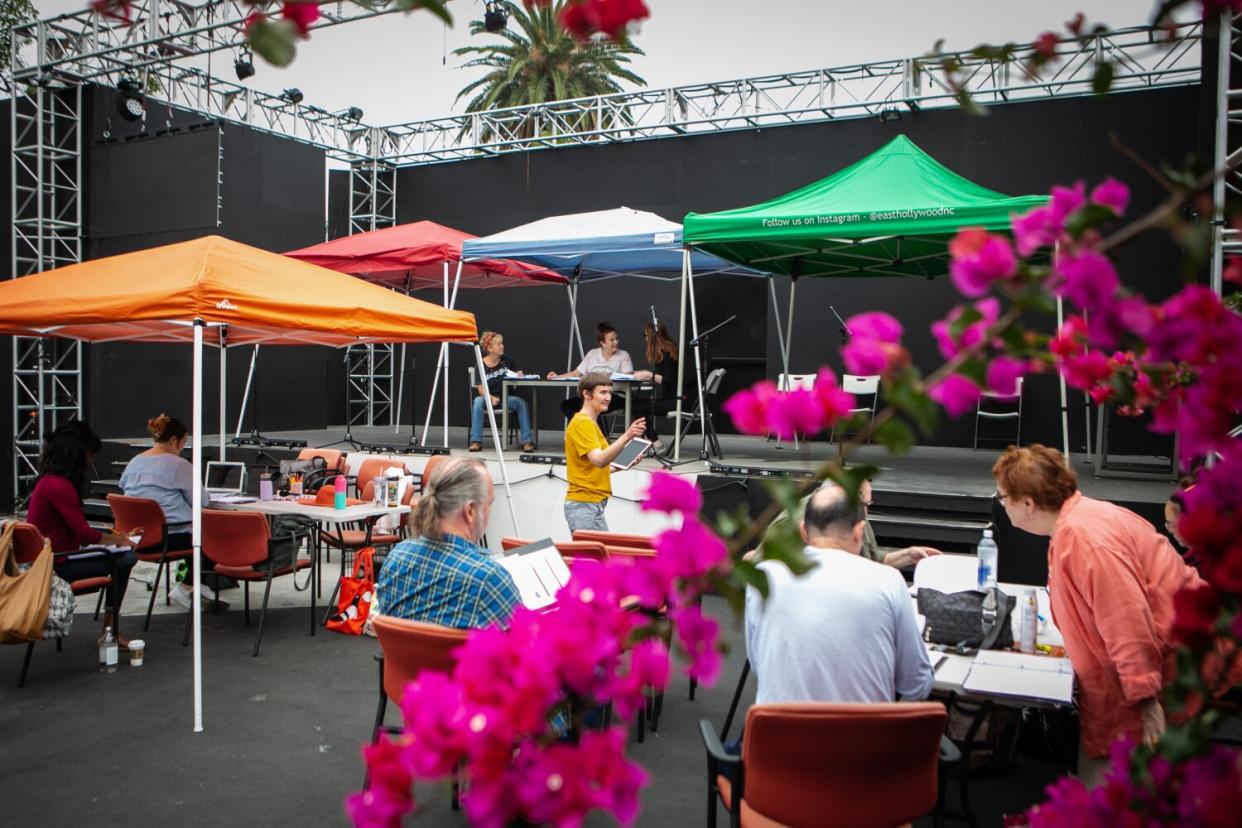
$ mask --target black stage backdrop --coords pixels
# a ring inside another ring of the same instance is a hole
[[[720,210],[762,201],[826,176],[904,133],[951,169],[987,187],[1009,194],[1042,193],[1054,184],[1116,175],[1133,185],[1132,216],[1156,204],[1161,191],[1109,141],[1111,133],[1152,164],[1177,163],[1206,144],[1201,127],[1201,88],[1190,87],[994,106],[987,118],[971,118],[954,109],[905,114],[899,123],[857,120],[534,152],[399,170],[398,221],[429,219],[482,235],[546,216],[627,205],[679,221],[687,212]],[[294,141],[173,109],[150,107],[146,124],[128,124],[115,115],[115,91],[91,86],[86,97],[84,253],[92,258],[215,233],[279,252],[320,241],[327,225],[333,237],[348,232],[347,174],[332,173],[326,210],[323,152]],[[805,279],[799,283],[790,370],[806,373],[825,363],[839,368],[838,339],[828,304],[846,315],[868,309],[886,310],[902,320],[914,358],[925,371],[940,361],[927,327],[958,300],[947,279]],[[148,417],[161,411],[187,417],[191,398],[189,347],[102,344],[88,349],[88,417],[104,436],[137,435]],[[339,353],[323,348],[271,348],[261,351],[258,388],[259,424],[263,429],[316,428],[344,421],[344,374]],[[712,359],[729,370],[724,393],[781,370],[766,282],[709,276],[699,281],[699,320],[702,328],[735,314],[739,319],[713,340]],[[476,313],[480,329],[502,330],[520,367],[540,371],[565,368],[569,308],[563,288],[463,292],[458,306]],[[592,346],[594,322],[605,318],[619,329],[623,346],[641,363],[641,329],[651,306],[676,329],[677,285],[617,278],[582,286],[579,313],[587,348]],[[1120,254],[1125,280],[1152,298],[1167,296],[1179,286],[1179,251],[1164,237],[1154,233],[1130,243]],[[1056,381],[1050,376],[1031,379],[1025,401],[1024,441],[1058,441]],[[402,420],[423,423],[437,346],[411,347]],[[230,351],[228,431],[234,428],[251,348]],[[455,348],[450,422],[465,424],[467,350]],[[970,445],[973,417],[945,423],[927,442],[942,445]],[[1119,453],[1160,451],[1159,443],[1136,427],[1113,439]],[[206,365],[205,429],[217,428],[216,355]],[[1072,446],[1084,445],[1081,402],[1071,420]],[[778,279],[779,307],[783,321],[789,283]],[[557,426],[553,405],[542,410],[544,427]],[[3,383],[4,419],[9,418],[11,388]],[[439,302],[439,292],[420,297]]]
[[[398,219],[403,222],[426,218],[483,235],[549,215],[628,206],[680,221],[688,211],[708,212],[764,201],[833,173],[904,133],[947,167],[985,186],[1007,194],[1045,193],[1054,184],[1116,176],[1132,184],[1131,217],[1157,204],[1162,191],[1131,161],[1109,144],[1112,134],[1149,162],[1179,164],[1200,145],[1198,86],[1114,95],[1102,99],[1065,99],[994,106],[985,118],[971,118],[955,109],[905,113],[901,121],[855,120],[556,150],[402,169],[398,178]],[[948,279],[812,278],[798,282],[790,371],[808,374],[824,363],[840,369],[838,329],[827,308],[831,303],[845,316],[865,310],[885,310],[902,321],[913,357],[925,372],[941,362],[928,327],[960,300]],[[712,359],[729,370],[724,393],[782,370],[767,286],[760,280],[706,277],[699,281],[699,317],[701,329],[736,313],[738,320],[713,340]],[[476,313],[480,328],[504,331],[508,350],[524,368],[564,370],[569,305],[561,288],[464,292],[458,305]],[[677,288],[646,280],[616,279],[582,286],[579,317],[588,340],[596,320],[606,319],[619,329],[622,343],[638,360],[642,326],[654,302],[661,317],[675,321]],[[1122,249],[1119,262],[1126,281],[1153,299],[1169,295],[1180,285],[1179,252],[1166,238],[1151,233]],[[1027,381],[1023,440],[1059,444],[1058,387],[1053,376],[1036,376]],[[925,442],[942,445],[970,446],[975,418],[969,415],[945,424]],[[1140,429],[1126,429],[1111,444],[1118,453],[1167,451],[1167,447]],[[1084,446],[1082,396],[1071,391],[1071,443]],[[466,394],[461,381],[452,390],[453,422],[464,422]],[[782,326],[789,293],[788,278],[776,282]],[[417,348],[420,369],[435,360],[434,350]],[[419,374],[420,417],[428,378],[424,370]],[[334,233],[346,215],[337,203],[332,211]]]

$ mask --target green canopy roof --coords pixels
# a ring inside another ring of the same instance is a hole
[[[962,227],[977,226],[994,231],[1008,231],[1011,217],[1047,202],[1047,196],[1008,196],[983,188],[944,167],[902,134],[874,153],[824,179],[764,203],[715,213],[686,215],[683,235],[687,245],[757,269],[794,276],[937,276],[947,273],[949,239]]]

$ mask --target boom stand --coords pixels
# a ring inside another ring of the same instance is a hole
[[[352,420],[349,408],[351,379],[350,372],[350,358],[353,345],[349,345],[344,352],[346,412],[346,430],[342,439],[319,447],[326,448],[341,445],[347,445],[356,450],[362,449],[362,445],[352,437]]]
[[[702,368],[710,362],[709,345],[709,336],[735,320],[737,316],[734,315],[703,332],[687,343],[696,349],[696,376],[699,395],[699,407],[702,441],[699,459],[706,462],[712,455],[723,460],[723,454],[715,431],[713,419],[708,415]]]

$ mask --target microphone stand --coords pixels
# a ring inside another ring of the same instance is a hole
[[[847,344],[849,336],[852,334],[845,322],[832,305],[830,305],[830,310],[839,323],[839,331],[841,339],[843,345]]]
[[[701,449],[698,456],[701,461],[706,461],[712,456],[724,459],[714,427],[714,422],[707,412],[702,370],[710,364],[709,347],[709,336],[737,319],[736,315],[732,315],[693,338],[688,344],[697,349],[698,353],[696,368],[698,375],[699,406],[702,437]],[[709,442],[711,451],[709,454]]]

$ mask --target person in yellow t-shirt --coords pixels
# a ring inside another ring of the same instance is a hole
[[[608,409],[612,395],[611,379],[607,373],[588,373],[577,384],[582,407],[570,420],[565,433],[565,450],[567,465],[568,489],[564,506],[564,513],[571,532],[579,530],[608,530],[603,511],[611,494],[610,464],[630,441],[644,433],[645,420],[640,418],[631,423],[623,434],[610,444],[597,423],[597,418]]]

